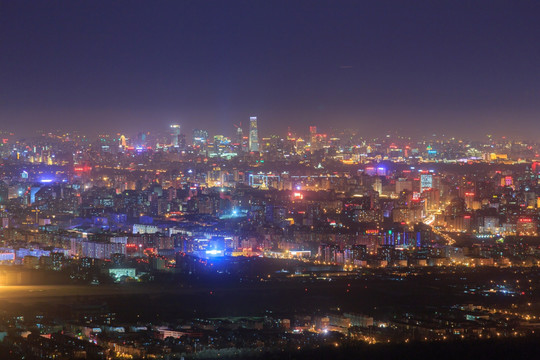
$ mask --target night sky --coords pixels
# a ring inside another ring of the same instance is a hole
[[[271,132],[284,133],[288,126],[305,133],[308,125],[317,125],[322,131],[337,127],[361,129],[368,135],[391,131],[411,135],[445,134],[479,137],[488,133],[533,138],[540,136],[540,1],[314,1],[255,1],[30,1],[0,0],[0,128],[26,133],[33,129],[75,129],[87,131],[129,131],[166,129],[171,123],[180,123],[188,133],[195,126],[227,134],[233,134],[233,123],[247,123],[250,115],[257,115],[263,135]]]

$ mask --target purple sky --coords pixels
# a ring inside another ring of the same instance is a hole
[[[323,130],[339,127],[357,128],[368,134],[381,134],[390,131],[421,135],[441,133],[479,137],[488,133],[534,138],[540,135],[540,1],[293,1],[75,1],[0,1],[0,127],[24,133],[32,129],[67,129],[117,131],[155,130],[176,122],[189,131],[196,126],[212,131],[233,134],[233,123],[247,123],[250,115],[258,115],[262,133],[283,132],[289,126],[305,132],[308,125],[316,125]]]

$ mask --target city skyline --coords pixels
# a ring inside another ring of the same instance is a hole
[[[164,127],[177,122],[185,128],[206,128],[215,133],[223,133],[251,114],[258,114],[261,133],[283,133],[290,124],[302,128],[312,125],[362,129],[367,134],[391,131],[424,135],[445,133],[453,137],[464,131],[476,138],[486,135],[539,136],[536,124],[540,116],[537,62],[540,56],[538,48],[530,45],[540,36],[540,27],[535,20],[539,5],[534,3],[482,2],[459,4],[452,2],[420,2],[414,8],[399,2],[369,4],[358,2],[275,2],[268,4],[235,1],[226,3],[162,2],[150,5],[145,2],[94,2],[90,4],[21,2],[2,3],[1,40],[2,56],[0,60],[3,90],[0,96],[0,119],[6,129],[22,133],[34,128],[94,131],[96,124],[114,131],[129,127],[141,128],[153,124]]]
[[[470,1],[254,0],[106,0],[76,1],[0,0],[0,360],[243,359],[460,359],[535,358],[540,350],[540,125],[540,1],[480,0]]]

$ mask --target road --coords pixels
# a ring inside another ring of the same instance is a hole
[[[435,220],[435,215],[431,215],[427,216],[423,221],[424,224],[430,226],[433,232],[434,233],[444,239],[447,243],[447,245],[453,245],[457,242],[456,241],[448,235],[438,230],[434,227],[432,225]]]

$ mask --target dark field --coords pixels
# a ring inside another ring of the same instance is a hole
[[[407,310],[422,312],[431,308],[471,303],[502,308],[530,303],[529,310],[535,312],[540,302],[537,289],[539,273],[537,269],[518,270],[514,269],[452,270],[437,269],[411,274],[404,274],[385,271],[334,277],[323,274],[312,274],[308,277],[273,277],[264,281],[257,279],[239,281],[234,279],[209,277],[179,281],[170,281],[159,284],[147,284],[143,283],[93,286],[89,285],[0,286],[0,302],[4,309],[49,313],[60,316],[65,306],[103,305],[115,312],[118,321],[132,321],[136,318],[141,321],[188,319],[195,317],[262,316],[270,312],[276,316],[288,317],[297,314],[310,314],[336,309],[367,314],[383,319]],[[503,283],[508,293],[490,293],[486,290]]]

